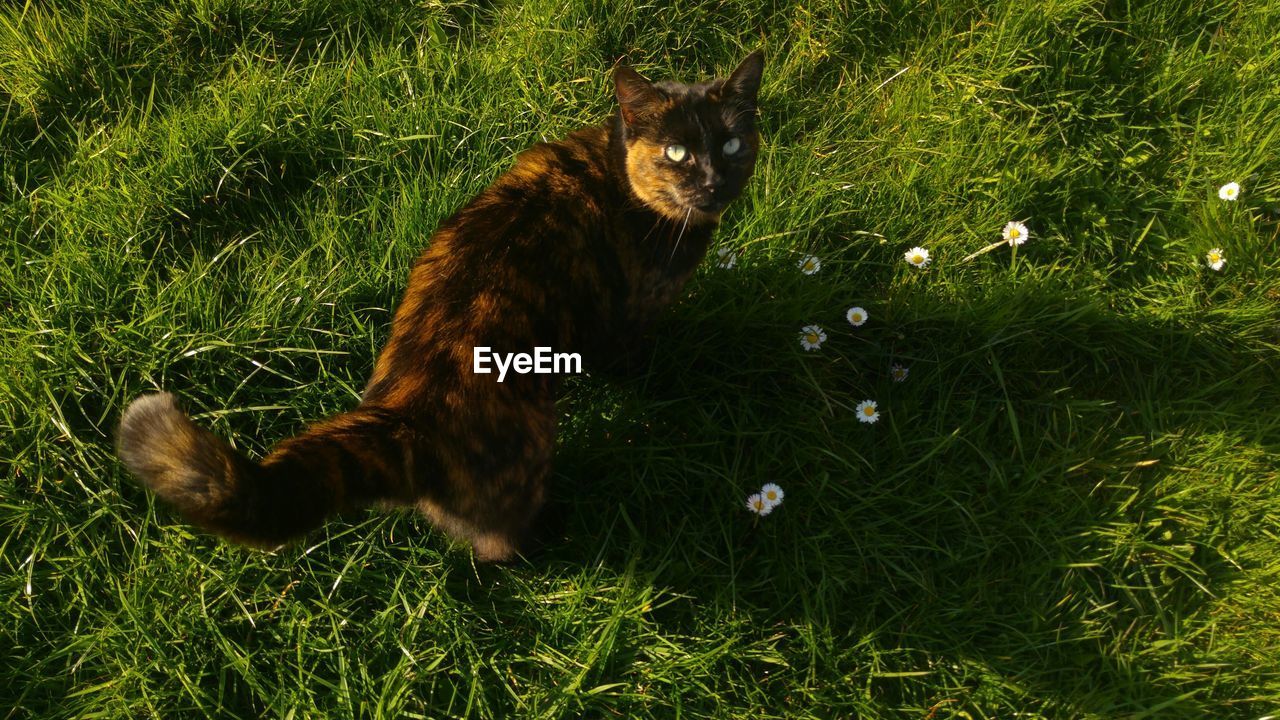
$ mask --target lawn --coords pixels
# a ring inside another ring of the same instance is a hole
[[[1264,718],[1280,709],[1280,1],[753,1],[659,4],[570,0],[477,3],[422,0],[18,0],[0,13],[0,717],[986,718]],[[757,46],[767,49],[760,122],[765,142],[755,176],[716,235],[738,263],[719,269],[713,254],[660,324],[649,370],[617,381],[584,374],[568,382],[553,495],[564,528],[543,551],[509,567],[481,566],[412,513],[351,513],[274,554],[242,549],[194,532],[131,480],[113,454],[114,426],[129,399],[160,388],[176,393],[199,421],[255,457],[305,424],[355,406],[414,260],[436,226],[536,141],[604,120],[613,109],[610,65],[623,55],[651,78],[721,75]],[[785,489],[785,502],[762,518],[744,501],[769,481]],[[1027,224],[1030,241],[983,252],[1011,219]],[[816,323],[828,338],[806,352],[799,330]],[[856,406],[876,400],[879,422],[859,422]],[[903,259],[917,245],[932,255],[923,269]],[[870,317],[856,328],[844,316],[856,304]],[[822,262],[812,275],[797,267],[808,254]],[[1241,185],[1235,201],[1218,198],[1227,182]]]

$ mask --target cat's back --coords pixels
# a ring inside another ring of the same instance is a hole
[[[607,249],[618,192],[609,167],[609,135],[605,126],[578,130],[558,141],[538,143],[521,152],[507,171],[439,226],[412,273],[406,301],[411,308],[435,306],[440,314],[463,317],[495,296],[520,297],[528,307],[546,309],[555,298],[581,294],[583,285],[598,289],[602,277],[595,260],[610,254]],[[491,312],[481,312],[466,319],[467,324],[501,325]]]
[[[609,135],[606,126],[582,129],[554,142],[539,142],[520,153],[507,171],[439,226],[413,270],[393,328],[392,338],[370,385],[374,389],[384,377],[395,376],[391,360],[404,355],[410,365],[441,360],[432,373],[438,377],[470,378],[471,347],[484,346],[522,350],[541,344],[561,348],[573,345],[571,331],[591,321],[578,307],[606,313],[611,305],[606,288],[621,284],[617,263],[608,247],[618,192],[609,167]]]
[[[574,234],[591,224],[608,211],[609,191],[613,186],[608,165],[608,136],[605,128],[596,127],[577,131],[560,140],[537,143],[518,154],[512,166],[463,208],[442,228],[465,236],[474,241],[493,240],[518,241],[522,238],[533,239],[557,232]]]

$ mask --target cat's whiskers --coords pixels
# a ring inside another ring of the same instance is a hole
[[[660,244],[649,246],[648,242],[655,232],[669,227],[667,223],[671,220],[666,215],[659,213],[657,221],[653,223],[638,244],[641,247],[652,247],[652,257],[656,260],[660,252]],[[629,203],[629,209],[636,210],[645,210],[651,212],[655,212],[654,208],[641,201]],[[685,223],[689,219],[690,208],[685,217]],[[672,257],[675,255],[673,249]],[[670,264],[670,258],[667,263]]]
[[[657,230],[664,225],[665,219],[660,217],[658,221],[653,223],[648,231],[640,243],[642,246],[646,244]],[[645,206],[641,205],[641,209],[649,209]]]
[[[675,242],[671,255],[666,263],[670,265],[677,251],[684,232],[687,227],[690,216],[692,212],[692,208],[688,208]]]

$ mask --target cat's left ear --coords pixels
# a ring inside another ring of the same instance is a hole
[[[725,82],[724,89],[729,96],[751,109],[755,109],[757,96],[761,80],[764,60],[764,50],[756,50],[744,59]]]
[[[648,115],[660,100],[659,94],[650,81],[645,78],[629,66],[620,62],[615,66],[614,73],[615,92],[623,118],[628,125],[635,123],[637,119]]]

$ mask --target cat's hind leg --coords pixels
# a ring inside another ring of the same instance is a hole
[[[468,543],[473,549],[476,559],[481,562],[509,562],[514,560],[526,546],[533,522],[540,512],[544,499],[540,485],[536,492],[525,492],[504,498],[503,507],[492,507],[470,512],[448,507],[432,497],[421,497],[416,506],[436,527],[455,539]]]
[[[435,482],[428,482],[416,502],[417,508],[445,533],[472,546],[478,560],[485,562],[504,562],[513,560],[528,547],[547,496],[556,436],[554,406],[549,403],[546,409],[523,407],[523,415],[501,424],[502,429],[466,427],[461,434],[441,439],[441,444],[455,451],[442,453],[442,474]],[[466,451],[456,452],[458,446],[468,446]]]

